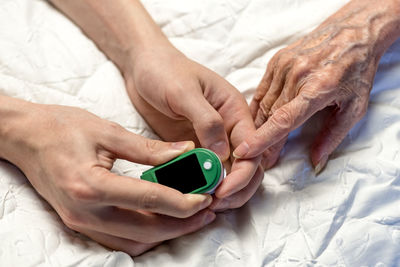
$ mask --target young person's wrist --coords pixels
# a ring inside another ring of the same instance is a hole
[[[15,164],[16,156],[16,145],[24,142],[24,135],[28,134],[29,130],[28,127],[27,122],[31,113],[33,105],[35,104],[21,100],[10,97],[0,95],[0,158],[7,160]]]
[[[124,77],[127,78],[130,76],[134,76],[135,71],[145,70],[150,68],[154,69],[154,62],[161,61],[165,62],[172,61],[169,63],[174,64],[174,59],[179,56],[184,56],[177,48],[175,48],[172,44],[166,37],[149,42],[143,41],[141,45],[135,45],[135,48],[129,51],[124,58],[124,62],[120,69]]]

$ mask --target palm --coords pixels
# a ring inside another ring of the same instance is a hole
[[[167,116],[156,109],[152,106],[147,103],[137,92],[134,88],[129,90],[130,98],[136,108],[149,125],[162,140],[171,142],[191,140],[191,141],[195,142],[196,146],[200,145],[199,141],[196,135],[191,122],[185,118],[175,119]]]

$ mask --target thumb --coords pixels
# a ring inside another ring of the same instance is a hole
[[[311,154],[311,160],[315,168],[315,172],[318,174],[325,166],[330,155],[343,140],[351,129],[365,114],[367,109],[368,99],[367,99],[362,103],[359,101],[351,101],[342,105],[332,112],[324,127],[317,137],[312,147]]]
[[[113,154],[118,158],[127,160],[133,162],[148,165],[158,165],[166,162],[189,150],[194,149],[194,143],[191,141],[173,142],[164,142],[162,141],[149,139],[144,137],[130,132],[120,126],[118,126],[114,133],[106,138],[103,145],[105,149]]]
[[[192,95],[191,97],[180,101],[179,113],[190,120],[202,147],[208,148],[213,151],[224,161],[229,157],[230,152],[229,143],[224,124],[224,120],[211,104],[207,101],[203,95],[196,97]]]

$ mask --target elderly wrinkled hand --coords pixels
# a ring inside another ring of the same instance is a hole
[[[327,162],[329,156],[342,141],[348,132],[366,113],[370,93],[380,57],[398,35],[399,18],[398,14],[399,4],[394,1],[383,1],[378,3],[374,1],[358,1],[351,2],[328,19],[310,34],[278,52],[270,61],[265,74],[256,92],[250,108],[258,130],[237,148],[234,153],[237,158],[250,158],[264,153],[263,166],[268,168],[275,164],[290,132],[298,127],[318,111],[329,107],[330,113],[325,125],[314,141],[311,153],[311,159],[318,173]],[[396,33],[393,38],[389,33]]]

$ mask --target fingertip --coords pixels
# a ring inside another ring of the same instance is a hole
[[[171,143],[171,148],[178,151],[183,152],[181,153],[186,152],[195,148],[195,145],[193,141],[180,141],[182,142],[177,142]]]
[[[226,143],[228,142],[224,140],[222,141],[218,141],[214,143],[210,146],[210,150],[211,150],[217,154],[221,160],[222,161],[224,161],[228,159],[230,154],[230,148],[228,143]]]
[[[240,159],[245,158],[248,153],[250,149],[250,148],[247,142],[245,141],[243,141],[233,152],[233,156],[238,159]]]
[[[214,221],[216,219],[216,215],[213,211],[209,210],[207,210],[207,211],[204,218],[203,223],[203,225],[207,225]]]
[[[229,186],[220,186],[214,193],[218,199],[225,199],[229,197],[239,190],[242,188],[236,189],[238,188],[232,188],[234,189],[227,187]]]
[[[311,149],[311,161],[314,168],[315,173],[318,174],[322,171],[326,164],[328,160],[329,156],[332,151],[329,150],[330,145],[330,140],[325,132],[321,132],[319,136],[318,135]]]
[[[314,144],[311,150],[311,160],[313,167],[314,165],[314,170],[316,175],[320,173],[324,168],[327,162],[330,154],[323,150],[323,146],[321,144],[321,140],[317,140]]]
[[[229,193],[227,189],[225,188],[226,186],[224,185],[226,181],[225,182],[226,178],[225,178],[215,191],[214,194],[214,195],[218,201],[216,202],[218,202],[223,199],[229,196]]]
[[[224,193],[222,189],[218,188],[217,188],[214,194],[215,194],[215,196],[219,199],[223,199],[225,194]]]
[[[209,194],[186,194],[184,195],[186,199],[192,202],[199,203],[200,205],[200,210],[201,210],[210,206],[213,200],[212,196]]]
[[[311,150],[311,154],[310,156],[312,164],[314,167],[318,165],[319,162],[321,157],[320,154],[319,152],[318,154],[318,150],[316,146],[313,146]]]
[[[329,155],[325,154],[325,156],[324,154],[315,166],[314,164],[315,168],[315,173],[316,175],[320,173],[324,168],[325,167],[329,157]]]
[[[147,154],[146,157],[138,158],[136,162],[145,164],[150,165],[158,165],[166,162],[177,157],[183,153],[188,151],[194,148],[194,143],[191,141],[186,141],[176,142],[170,143],[157,140],[147,140],[148,144],[143,148],[137,148],[142,149],[140,152]],[[146,160],[142,159],[145,158]]]

